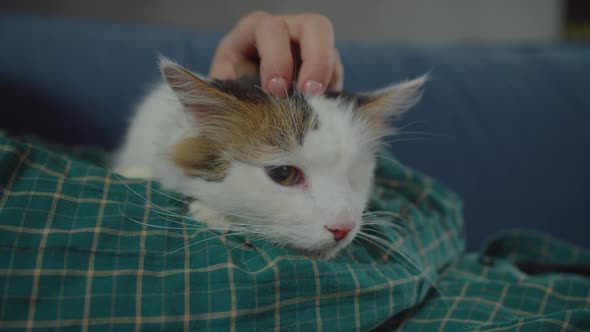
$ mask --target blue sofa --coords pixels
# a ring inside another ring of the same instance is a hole
[[[590,46],[563,44],[525,47],[477,47],[473,46],[427,47],[347,41],[339,44],[345,69],[345,87],[349,90],[369,90],[430,71],[432,76],[421,103],[400,122],[405,131],[427,132],[432,135],[405,135],[397,138],[419,138],[398,141],[392,145],[392,150],[403,162],[440,180],[463,197],[468,249],[478,249],[490,233],[509,228],[528,228],[547,232],[586,247],[590,247],[588,211],[590,174]],[[163,54],[196,71],[206,72],[220,34],[161,27],[130,25],[42,16],[1,13],[0,18],[0,98],[2,105],[0,128],[23,132],[34,132],[59,143],[93,145],[111,149],[121,139],[129,113],[136,101],[157,78],[156,56]]]

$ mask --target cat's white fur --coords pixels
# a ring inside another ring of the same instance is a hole
[[[353,105],[320,96],[307,98],[308,103],[319,118],[319,128],[306,133],[302,146],[285,156],[269,156],[274,165],[294,165],[302,169],[309,184],[307,189],[280,186],[271,180],[262,167],[236,162],[231,163],[227,176],[221,181],[208,181],[187,175],[167,158],[169,148],[183,139],[198,134],[196,123],[197,119],[185,111],[176,94],[166,83],[161,83],[145,97],[137,109],[123,145],[116,157],[115,169],[126,177],[151,178],[160,182],[163,187],[197,199],[190,208],[194,217],[214,228],[222,230],[231,229],[248,230],[278,244],[303,251],[312,256],[327,258],[351,242],[360,229],[362,213],[369,198],[375,164],[375,158],[373,146],[374,136],[366,123],[354,119]],[[343,214],[353,218],[354,228],[345,239],[337,242],[326,228],[341,221]],[[406,100],[415,99],[424,78],[411,82],[401,95]],[[162,66],[175,65],[163,62]],[[405,100],[398,100],[402,105]]]

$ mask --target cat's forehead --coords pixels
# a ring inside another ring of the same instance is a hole
[[[320,96],[304,96],[291,88],[286,98],[278,98],[270,95],[258,86],[259,82],[257,78],[242,78],[238,80],[212,82],[214,86],[225,93],[238,99],[247,106],[242,108],[240,115],[242,125],[234,130],[232,136],[248,128],[252,129],[244,133],[255,140],[240,139],[239,142],[261,143],[257,146],[269,145],[279,147],[284,151],[291,152],[302,147],[305,140],[308,144],[317,145],[313,151],[325,150],[322,154],[326,156],[347,146],[351,147],[359,141],[357,135],[360,119],[358,112],[359,105],[366,101],[355,94],[344,92],[330,92]]]
[[[312,160],[321,163],[344,163],[356,158],[363,149],[362,145],[365,143],[364,132],[365,134],[363,123],[358,116],[358,109],[355,99],[336,97],[319,96],[308,98],[308,103],[318,118],[320,125],[316,130],[309,132],[305,139],[302,151],[305,157],[308,161]]]

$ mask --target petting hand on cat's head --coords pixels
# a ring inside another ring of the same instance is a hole
[[[337,50],[334,46],[334,33],[332,24],[328,18],[318,14],[278,15],[273,15],[263,12],[254,12],[242,18],[235,26],[221,41],[217,49],[211,65],[209,76],[218,79],[237,79],[236,67],[238,63],[248,59],[260,58],[260,78],[263,89],[276,96],[284,96],[289,88],[294,77],[293,69],[295,64],[298,64],[297,83],[297,89],[302,93],[315,95],[323,93],[327,90],[341,90],[343,83],[343,67]],[[292,45],[297,45],[296,49],[299,54],[293,54]]]

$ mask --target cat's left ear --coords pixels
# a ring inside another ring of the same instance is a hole
[[[170,60],[161,56],[160,61],[160,68],[162,75],[171,89],[172,89],[186,110],[201,118],[205,118],[212,114],[226,111],[240,102],[234,97],[224,93],[212,85],[206,78],[200,77]]]
[[[428,75],[424,75],[415,79],[392,85],[383,89],[361,95],[359,108],[362,113],[366,115],[369,120],[374,123],[386,123],[388,119],[398,117],[413,106],[420,100],[422,93],[421,89],[428,79]]]

